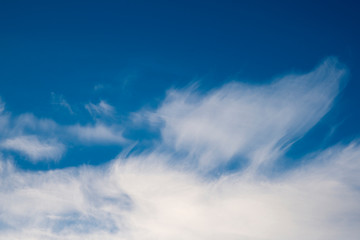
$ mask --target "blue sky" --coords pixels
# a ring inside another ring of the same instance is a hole
[[[358,171],[360,167],[359,127],[360,43],[358,4],[353,1],[201,1],[86,1],[1,1],[0,9],[0,207],[0,238],[67,239],[177,239],[340,239],[357,239],[360,210],[356,203],[360,200]]]

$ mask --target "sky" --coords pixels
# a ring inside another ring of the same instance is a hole
[[[358,107],[360,100],[360,39],[358,5],[355,1],[88,1],[15,1],[0,1],[0,239],[198,239],[236,239],[253,240],[282,239],[359,239],[360,209],[360,112]]]

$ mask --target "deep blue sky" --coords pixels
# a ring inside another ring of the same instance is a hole
[[[6,104],[6,109],[16,115],[29,112],[40,118],[50,118],[61,124],[87,123],[91,119],[83,106],[90,102],[97,102],[104,99],[117,109],[119,121],[127,121],[127,115],[145,106],[154,107],[164,98],[166,90],[172,87],[181,88],[198,81],[204,90],[219,86],[233,79],[257,82],[267,81],[275,76],[293,71],[299,72],[312,70],[324,57],[335,56],[348,67],[350,72],[348,84],[331,113],[301,141],[293,146],[288,155],[294,158],[318,148],[333,144],[341,140],[349,141],[360,134],[359,88],[360,62],[359,4],[354,1],[124,1],[14,1],[0,2],[0,96]],[[101,159],[110,159],[120,151],[116,146],[81,148],[73,152],[69,150],[64,161],[54,164],[58,166],[68,166],[89,163],[97,164],[99,156],[109,154]],[[74,116],[52,105],[52,93],[63,96],[77,112]],[[339,126],[326,142],[321,141],[333,125]],[[19,159],[19,164],[25,168],[33,168],[33,164]],[[135,138],[150,137],[144,133],[127,133]],[[73,162],[80,158],[88,159],[81,162]],[[95,86],[102,85],[102,89],[94,90]]]

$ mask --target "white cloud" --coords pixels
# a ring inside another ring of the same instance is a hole
[[[9,112],[0,112],[0,150],[6,150],[18,153],[27,157],[31,161],[33,162],[53,160],[59,160],[65,151],[65,145],[59,142],[55,136],[59,130],[59,126],[52,120],[48,119],[42,119],[36,118],[33,114],[27,113],[14,117]]]
[[[59,130],[60,126],[54,121],[51,119],[46,119],[38,118],[32,114],[30,113],[26,113],[20,115],[14,119],[13,120],[14,123],[13,128],[13,132],[22,133],[28,130],[34,131],[40,133],[55,133]]]
[[[165,100],[158,110],[152,113],[145,113],[143,117],[148,117],[150,121],[164,123],[161,131],[164,144],[176,151],[187,152],[192,160],[197,158],[199,168],[208,171],[228,161],[237,155],[250,160],[251,164],[250,168],[255,169],[269,163],[280,156],[285,149],[309,130],[329,111],[334,100],[342,86],[346,71],[337,63],[336,59],[328,59],[310,73],[299,75],[288,75],[263,85],[253,85],[236,82],[229,83],[222,87],[205,94],[201,94],[192,89],[183,91],[173,90],[169,91]]]
[[[68,129],[70,133],[71,134],[77,137],[81,142],[90,143],[100,143],[105,144],[109,143],[122,144],[126,142],[125,138],[122,135],[122,130],[120,127],[113,125],[115,126],[108,126],[101,123],[96,123],[98,124],[85,126],[78,125],[70,126]]]
[[[65,149],[64,145],[54,140],[48,140],[44,141],[44,140],[40,141],[37,136],[17,136],[19,137],[9,138],[5,140],[1,143],[1,147],[4,149],[15,151],[26,156],[30,158],[31,161],[36,162],[43,160],[56,160],[60,159]]]
[[[317,240],[358,239],[360,219],[360,145],[357,141],[347,146],[339,145],[301,159],[305,164],[293,170],[269,177],[262,172],[251,170],[270,162],[274,162],[291,143],[302,136],[328,112],[341,86],[345,70],[338,66],[335,60],[327,60],[320,67],[308,74],[286,76],[267,85],[254,86],[237,83],[232,83],[204,95],[191,91],[170,91],[167,98],[159,108],[148,115],[151,121],[161,122],[162,138],[157,148],[126,157],[126,153],[109,164],[97,167],[86,166],[42,172],[21,171],[4,159],[0,160],[0,239],[139,239],[144,240],[183,239],[210,240],[214,239],[275,240],[302,239]],[[108,126],[98,123],[93,126],[72,126],[67,129],[84,142],[122,141],[121,129],[116,126]],[[250,160],[250,170],[209,178],[186,167],[186,161],[199,161],[199,169],[207,171],[238,154],[245,156]],[[188,152],[190,156],[179,157],[178,151]]]
[[[77,124],[71,125],[60,125],[51,119],[43,118],[39,118],[30,113],[25,113],[17,116],[13,116],[4,109],[0,113],[0,149],[10,151],[26,156],[28,160],[34,162],[53,160],[59,160],[63,155],[66,148],[66,144],[99,144],[103,145],[110,144],[124,144],[128,141],[122,136],[123,128],[116,124],[106,124],[99,121],[93,125],[81,125]],[[98,107],[99,114],[104,113],[109,114],[113,112],[112,107],[101,101]],[[4,103],[0,102],[0,106],[4,106]]]
[[[90,103],[85,105],[85,107],[88,111],[93,117],[113,117],[115,111],[114,107],[110,105],[103,100],[102,100],[97,104]]]
[[[122,158],[105,167],[99,168],[85,167],[37,173],[26,173],[16,170],[4,162],[1,167],[0,196],[0,222],[3,229],[0,233],[0,238],[55,239],[97,239],[101,237],[108,239],[220,239],[278,239],[308,239],[327,240],[344,239],[355,240],[359,237],[360,209],[358,202],[360,195],[358,185],[360,178],[355,169],[360,170],[360,148],[357,144],[346,147],[335,147],[319,155],[309,165],[273,179],[267,179],[260,176],[254,176],[250,179],[238,174],[211,180],[201,178],[195,174],[174,169],[161,163],[165,156],[145,155],[129,158],[124,164]]]

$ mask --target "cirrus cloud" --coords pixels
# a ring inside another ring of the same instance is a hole
[[[326,240],[345,239],[356,240],[359,236],[360,213],[359,200],[360,145],[358,139],[349,144],[339,144],[306,156],[301,159],[306,164],[269,176],[263,169],[272,169],[291,144],[302,137],[328,113],[342,88],[347,70],[332,58],[324,61],[319,67],[307,74],[290,74],[261,85],[253,85],[234,82],[203,94],[193,90],[170,90],[162,104],[155,110],[137,112],[139,118],[152,123],[161,133],[161,138],[156,141],[154,147],[142,152],[122,154],[111,162],[100,166],[84,166],[40,172],[22,171],[6,159],[0,160],[0,239],[151,239],[241,239],[248,240],[295,239]],[[84,137],[82,141],[117,139],[120,135],[114,134],[120,129],[113,129],[98,122],[93,126],[73,126],[66,132]],[[212,178],[205,174],[235,158],[236,162],[246,158],[249,164],[235,173],[225,172]]]

